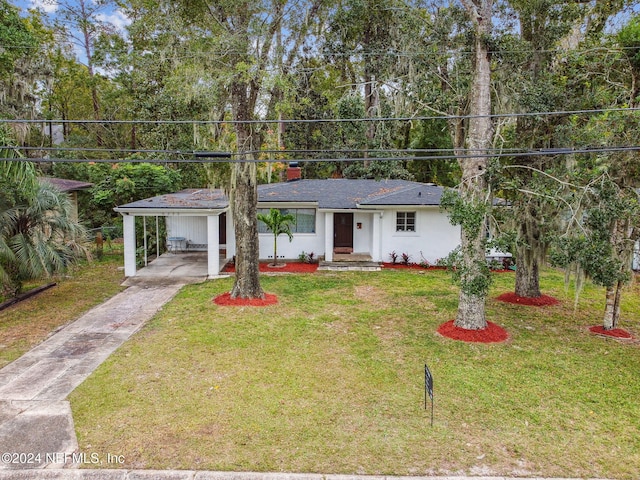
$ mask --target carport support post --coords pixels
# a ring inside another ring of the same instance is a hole
[[[124,273],[126,277],[133,277],[136,273],[136,249],[135,226],[135,215],[124,214],[123,219],[124,254],[124,265],[125,269]]]
[[[144,256],[144,263],[145,267],[148,266],[148,252],[147,235],[147,231],[146,216],[143,216],[143,234]]]
[[[219,235],[219,216],[215,215],[207,215],[208,259],[208,276],[210,277],[219,275],[220,267],[220,258]]]

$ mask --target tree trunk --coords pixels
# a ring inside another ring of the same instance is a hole
[[[634,247],[637,235],[637,229],[633,227],[629,218],[623,221],[617,220],[614,224],[612,235],[612,242],[615,253],[620,261],[620,274],[622,276],[630,270]],[[618,280],[614,285],[606,288],[606,298],[603,325],[604,330],[611,330],[617,328],[620,318],[620,308],[622,293],[624,286],[623,280]]]
[[[276,266],[277,266],[277,234],[274,234],[274,258],[273,265]]]
[[[472,330],[480,330],[487,327],[485,309],[486,293],[482,292],[475,292],[472,288],[476,280],[485,275],[483,267],[479,262],[483,262],[486,264],[485,256],[484,237],[484,231],[481,235],[470,235],[462,228],[461,241],[461,245],[463,253],[461,281],[461,286],[459,296],[459,303],[456,317],[454,325],[461,328]]]
[[[235,268],[236,272],[234,285],[231,291],[231,298],[263,298],[264,294],[260,284],[259,273],[259,241],[257,223],[257,192],[256,169],[255,163],[245,162],[238,162],[233,165],[233,172],[235,180],[231,197],[232,205],[232,212],[235,228],[236,254]]]
[[[379,99],[375,87],[375,77],[369,70],[369,60],[366,59],[364,84],[365,92],[365,117],[369,120],[376,116],[376,110],[378,106]],[[367,144],[365,149],[371,149],[374,147],[374,143],[376,128],[376,124],[372,121],[368,121],[366,132]],[[369,153],[367,150],[364,154],[364,166],[367,167],[371,164],[371,160],[369,160]]]
[[[479,156],[459,161],[462,171],[462,180],[460,188],[460,194],[466,204],[476,208],[488,207],[486,176],[487,160],[485,156],[491,144],[493,128],[491,118],[491,74],[489,54],[486,39],[491,32],[492,0],[462,0],[465,8],[475,27],[475,51],[474,74],[471,88],[470,117],[467,144],[470,152]],[[473,228],[461,227],[461,286],[457,316],[454,324],[459,327],[474,330],[484,329],[487,325],[485,309],[487,272],[486,261],[486,216]]]
[[[539,265],[535,253],[529,248],[518,248],[516,260],[516,270],[515,293],[518,297],[537,298],[541,296],[539,281]]]
[[[99,98],[97,88],[97,79],[94,72],[93,57],[93,42],[90,31],[91,21],[90,15],[86,9],[85,0],[79,1],[80,13],[79,26],[83,34],[83,44],[87,61],[87,69],[89,76],[91,88],[92,105],[94,116],[94,120],[98,121],[101,119]],[[100,124],[95,124],[96,144],[101,147],[103,143],[100,131]]]
[[[238,161],[233,164],[232,173],[231,201],[236,243],[235,282],[231,292],[231,298],[263,298],[264,294],[260,284],[259,271],[259,244],[257,210],[257,202],[258,198],[257,185],[256,163],[247,161],[245,152],[250,151],[253,143],[251,123],[236,123],[236,129],[238,156]],[[247,84],[241,80],[234,82],[231,89],[233,116],[235,120],[247,120],[251,118],[251,112]]]
[[[615,315],[616,311],[616,297],[618,297],[616,285],[616,287],[606,287],[606,297],[604,317],[603,322],[603,326],[604,330],[611,330],[615,328],[617,323],[617,320]]]
[[[623,287],[623,282],[617,281],[615,285],[606,289],[606,297],[605,310],[603,322],[603,330],[611,330],[617,328],[620,318],[620,306]]]
[[[541,256],[540,249],[543,249],[539,239],[540,233],[537,225],[535,216],[533,212],[528,212],[526,215],[527,219],[522,221],[519,225],[519,233],[520,241],[516,247],[516,271],[515,294],[521,297],[536,298],[541,296],[539,281],[539,257]]]

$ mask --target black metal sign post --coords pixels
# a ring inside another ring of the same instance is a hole
[[[424,405],[425,411],[427,408],[427,394],[431,400],[431,425],[433,428],[434,414],[434,405],[433,382],[433,378],[431,373],[426,363],[425,365],[424,371],[425,375],[425,386]]]

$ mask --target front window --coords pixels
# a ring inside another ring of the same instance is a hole
[[[291,233],[315,233],[316,219],[316,210],[311,208],[293,208],[291,209],[279,209],[282,214],[292,214],[296,219],[296,223],[291,226]],[[271,233],[263,221],[258,221],[258,233]],[[258,213],[262,213],[268,215],[270,209],[266,208],[267,209],[258,209]]]
[[[397,212],[396,223],[396,232],[414,232],[416,231],[415,227],[416,213],[414,212]]]

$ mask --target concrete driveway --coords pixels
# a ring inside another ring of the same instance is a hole
[[[185,284],[200,283],[208,278],[208,267],[207,263],[208,259],[206,252],[180,252],[176,253],[166,253],[148,263],[146,267],[141,268],[137,271],[135,276],[127,278],[124,284],[128,286],[137,285],[165,285],[178,283]],[[220,263],[221,267],[225,265],[225,259],[221,258]]]
[[[66,397],[121,345],[133,334],[182,288],[183,283],[174,283],[169,285],[153,286],[132,286],[91,310],[0,371],[0,470],[27,468],[43,468],[49,466],[68,467],[79,459],[73,455],[78,449],[70,406]]]

